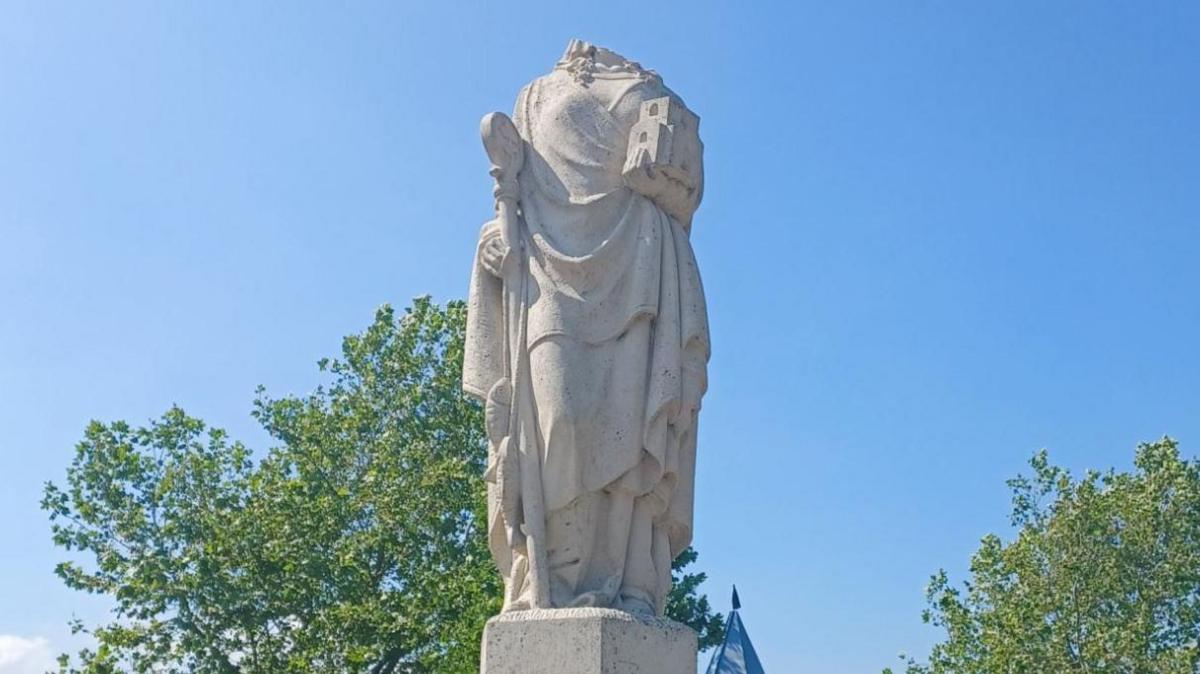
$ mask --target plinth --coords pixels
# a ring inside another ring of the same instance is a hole
[[[482,674],[696,674],[697,641],[695,632],[686,626],[668,619],[636,615],[612,609],[573,608],[508,612],[492,618],[485,627],[482,654]]]

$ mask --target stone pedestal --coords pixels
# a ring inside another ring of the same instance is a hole
[[[485,627],[482,655],[482,674],[696,674],[697,652],[697,635],[687,626],[665,619],[633,615],[612,609],[576,608],[510,612],[492,618]]]

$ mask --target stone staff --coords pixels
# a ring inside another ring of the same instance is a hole
[[[527,275],[518,203],[519,193],[518,174],[524,163],[523,141],[511,119],[502,113],[492,112],[481,119],[481,138],[491,164],[490,175],[496,180],[494,191],[496,216],[507,252],[501,266],[504,289],[505,343],[505,367],[509,381],[497,385],[500,394],[507,393],[509,413],[507,432],[497,448],[497,474],[510,546],[525,553],[530,591],[527,608],[551,608],[545,544],[545,506],[536,415],[532,398],[527,341]],[[510,603],[520,596],[522,588],[518,585],[511,588]],[[516,506],[518,492],[520,508]]]

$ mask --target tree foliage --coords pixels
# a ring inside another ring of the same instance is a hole
[[[697,560],[698,554],[694,548],[688,548],[673,561],[672,588],[667,599],[666,614],[675,620],[686,624],[698,633],[699,649],[703,651],[720,645],[724,638],[724,616],[719,613],[713,613],[707,596],[699,593],[699,588],[707,579],[707,575],[701,572],[693,573],[685,572],[688,567]]]
[[[442,307],[420,298],[402,317],[384,306],[366,332],[344,339],[341,358],[319,363],[328,381],[309,396],[270,397],[260,389],[253,413],[276,444],[258,459],[244,446],[175,407],[145,428],[93,422],[87,428],[62,486],[47,483],[42,504],[51,518],[54,540],[77,560],[60,563],[56,572],[70,588],[109,596],[114,602],[112,622],[98,626],[73,625],[95,637],[96,646],[60,660],[62,673],[256,674],[317,671],[372,674],[476,671],[483,622],[500,609],[501,583],[486,546],[484,469],[486,451],[481,408],[459,389],[466,307],[459,301]],[[710,641],[713,618],[705,599],[694,594],[703,575],[683,575],[672,601],[677,617],[699,628]]]
[[[932,577],[924,620],[945,630],[946,639],[934,647],[925,665],[909,659],[905,667],[909,674],[993,674],[1035,672],[1088,672],[1098,674],[1196,674],[1200,665],[1200,463],[1182,459],[1175,440],[1165,439],[1138,447],[1134,472],[1088,472],[1080,480],[1050,463],[1044,451],[1031,459],[1032,475],[1010,480],[1016,538],[1007,544],[992,534],[984,538],[970,565],[971,580],[956,588],[943,570]]]

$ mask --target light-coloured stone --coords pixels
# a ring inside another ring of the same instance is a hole
[[[703,150],[696,116],[656,73],[607,49],[573,40],[554,69],[521,90],[512,119],[498,112],[485,117],[480,127],[495,179],[496,218],[483,226],[471,281],[463,378],[464,389],[485,402],[489,451],[489,542],[506,587],[504,611],[587,606],[662,616],[671,583],[671,561],[691,543],[698,414],[707,383],[709,340],[705,299],[690,239],[692,219],[703,193]]]
[[[696,634],[688,627],[667,619],[639,616],[611,609],[577,608],[507,612],[490,620],[485,628],[482,661],[484,674],[695,674],[697,658]]]

